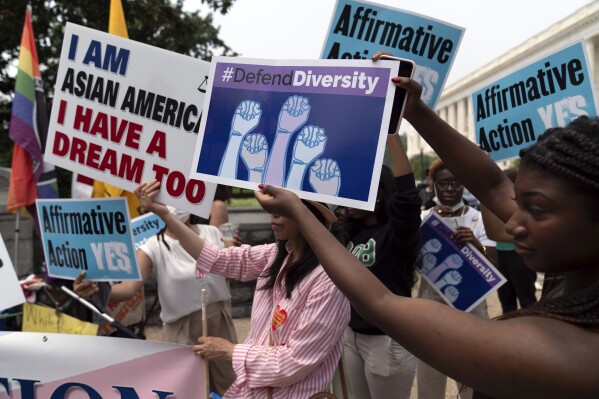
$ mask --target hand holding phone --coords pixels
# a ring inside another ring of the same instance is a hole
[[[398,132],[404,109],[407,93],[405,89],[397,87],[395,91],[388,134],[395,134]],[[379,59],[393,60],[398,62],[398,76],[408,78],[412,78],[414,73],[415,65],[413,61],[388,55],[381,55]]]

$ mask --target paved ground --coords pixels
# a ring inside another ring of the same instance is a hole
[[[240,341],[244,340],[248,332],[250,323],[248,318],[244,318],[240,319],[234,319],[234,322]],[[487,300],[490,317],[498,316],[501,312],[501,308],[496,293],[492,293]],[[150,340],[160,340],[160,327],[147,327],[146,332],[147,338]],[[449,399],[449,398],[453,399],[457,398],[457,392],[456,385],[453,380],[449,380],[446,392],[446,398]],[[412,392],[411,399],[417,399],[417,394],[415,384]]]

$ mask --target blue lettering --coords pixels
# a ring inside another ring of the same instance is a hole
[[[117,53],[117,48],[111,45],[107,45],[106,51],[106,55],[104,59],[103,69],[109,70],[113,73],[117,73],[117,69],[119,75],[125,76],[130,52],[128,49],[120,49]]]
[[[59,386],[52,394],[51,399],[63,399],[67,398],[67,392],[72,388],[79,388],[83,389],[90,399],[102,399],[101,395],[91,387],[85,384],[73,382],[71,383],[66,383]]]
[[[119,49],[112,45],[107,45],[104,59],[102,59],[102,44],[96,40],[92,40],[89,46],[86,54],[82,62],[87,65],[92,64],[99,68],[115,73],[125,76],[130,52],[128,49]]]
[[[79,39],[78,35],[72,35],[69,49],[68,58],[69,59],[73,61],[75,60],[76,51],[77,49],[78,39]]]
[[[113,388],[117,389],[121,395],[121,399],[140,399],[136,392],[132,387],[127,387],[113,386]],[[174,394],[173,392],[168,392],[153,390],[154,393],[157,394],[158,399],[166,399],[170,396]]]

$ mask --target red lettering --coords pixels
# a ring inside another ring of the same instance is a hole
[[[194,204],[197,204],[203,201],[205,194],[206,189],[205,185],[206,184],[202,181],[192,179],[188,183],[186,187],[186,197],[188,201]]]
[[[58,115],[57,122],[58,123],[62,125],[64,124],[64,119],[66,111],[67,103],[65,100],[61,100],[59,106],[59,111]]]
[[[87,147],[87,143],[83,140],[74,136],[72,139],[72,144],[71,151],[69,157],[70,160],[83,164],[85,163],[85,151]]]
[[[139,141],[141,136],[140,134],[142,130],[142,125],[130,121],[128,130],[127,135],[125,139],[125,144],[126,146],[136,150],[139,149]]]
[[[109,138],[107,122],[107,116],[105,113],[99,112],[96,116],[93,124],[89,134],[96,136],[99,134],[103,139],[108,140]]]
[[[100,158],[102,152],[102,148],[101,146],[94,143],[90,143],[87,156],[86,165],[87,166],[91,168],[98,169],[98,162]]]
[[[60,157],[63,157],[67,155],[69,151],[70,143],[69,136],[59,131],[56,131],[54,143],[53,144],[52,153]]]
[[[146,152],[151,155],[156,152],[160,158],[166,159],[166,139],[165,132],[160,131],[156,130],[150,142],[146,151]]]
[[[183,193],[185,189],[186,182],[185,177],[181,172],[177,171],[172,171],[167,178],[167,183],[166,187],[168,193],[174,197],[180,197]]]
[[[133,158],[127,154],[123,154],[122,156],[118,174],[119,177],[124,178],[129,181],[133,181],[138,184],[141,183],[142,174],[144,169],[145,163],[142,159],[137,158]]]
[[[74,122],[72,127],[77,130],[81,130],[88,133],[90,127],[92,114],[93,114],[93,110],[84,107],[80,105],[77,105]]]
[[[165,175],[168,175],[169,169],[156,164],[155,164],[152,169],[156,173],[154,178],[159,182],[162,183],[162,180]]]
[[[117,176],[117,153],[111,149],[107,149],[105,154],[99,167],[99,171],[107,171],[111,174]]]

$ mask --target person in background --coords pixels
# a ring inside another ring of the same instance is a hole
[[[202,280],[209,272],[244,281],[257,280],[251,315],[251,326],[244,344],[239,344],[217,337],[200,337],[192,350],[199,356],[211,361],[220,360],[231,362],[237,378],[223,397],[236,399],[269,397],[283,399],[308,398],[316,393],[328,390],[340,358],[343,342],[343,331],[349,320],[349,303],[326,275],[306,239],[299,231],[295,222],[276,214],[271,214],[271,222],[277,242],[265,245],[221,248],[191,232],[182,222],[169,212],[165,205],[153,201],[160,188],[160,182],[155,181],[139,185],[135,192],[144,207],[161,217],[185,250],[196,260],[196,276]],[[323,226],[336,220],[335,216],[326,206],[312,201],[305,201]]]
[[[537,273],[527,267],[522,258],[515,250],[515,245],[512,241],[513,238],[505,232],[505,224],[489,211],[486,207],[482,206],[481,212],[487,235],[497,243],[497,269],[506,277],[507,281],[498,290],[498,295],[502,308],[503,313],[508,313],[518,309],[518,301],[521,308],[527,307],[537,302],[535,282],[537,278]],[[517,173],[516,169],[508,169],[503,172],[514,183]]]
[[[543,272],[550,271],[564,273],[563,295],[543,298],[532,306],[502,316],[497,320],[488,320],[427,300],[408,298],[394,295],[330,234],[310,213],[294,193],[267,185],[255,194],[262,207],[269,212],[276,213],[295,221],[327,273],[359,312],[417,356],[445,374],[474,388],[476,398],[599,398],[599,370],[596,366],[599,353],[599,248],[596,243],[599,231],[599,119],[581,116],[563,128],[548,129],[535,144],[521,153],[522,160],[515,186],[499,169],[496,164],[473,143],[452,128],[420,100],[422,86],[410,79],[395,77],[391,81],[408,92],[404,116],[421,134],[471,192],[506,224],[506,230],[513,238],[517,251],[532,270]]]
[[[154,273],[156,279],[161,310],[160,318],[163,322],[162,339],[167,342],[189,345],[194,345],[202,334],[202,307],[201,289],[207,289],[206,317],[208,334],[236,343],[237,339],[230,306],[230,294],[226,281],[222,276],[212,273],[201,279],[195,279],[195,260],[183,248],[171,230],[167,226],[156,235],[150,238],[137,252],[137,260],[142,278],[142,281],[128,281],[114,284],[108,298],[109,303],[117,303],[131,299],[139,289],[143,289],[144,282]],[[190,223],[190,213],[169,206],[167,212],[178,220],[192,234],[212,243],[217,248],[223,248],[222,236],[215,226]],[[208,363],[210,390],[220,395],[226,391],[235,379],[235,373],[229,361],[215,360]],[[98,293],[98,284],[84,279],[84,271],[75,280],[74,291],[81,296],[86,298]]]
[[[429,209],[435,205],[433,199],[435,196],[432,179],[430,175],[430,168],[427,168],[425,172],[426,186],[420,189],[419,194],[421,201],[421,210]]]
[[[393,172],[387,166],[383,166],[374,211],[367,211],[354,208],[347,208],[346,223],[346,237],[342,241],[358,260],[394,294],[409,297],[416,278],[414,265],[419,248],[420,202],[411,167],[398,134],[387,136],[387,146],[391,155]],[[391,391],[395,399],[409,399],[416,369],[416,360],[413,355],[352,308],[351,318],[345,333],[345,345],[344,356],[349,384],[355,398],[365,399],[388,398]]]
[[[479,211],[465,204],[463,200],[464,186],[447,167],[442,160],[438,159],[432,163],[429,172],[432,179],[438,205],[422,212],[422,219],[426,218],[430,212],[435,212],[445,220],[456,231],[452,240],[461,244],[470,243],[488,258],[494,262],[496,259],[495,242],[489,239],[486,234],[482,218]],[[418,358],[417,365],[417,373],[418,395],[419,399],[428,399],[441,398],[445,396],[447,377]],[[418,293],[418,297],[434,300],[445,305],[445,302],[427,281],[421,279]],[[488,318],[487,305],[485,300],[473,309],[471,313],[483,318]],[[459,386],[461,398],[470,398],[473,392],[465,386]]]
[[[228,186],[219,184],[216,189],[214,199],[211,208],[210,214],[208,219],[203,218],[192,214],[192,221],[196,224],[208,224],[217,227],[225,223],[229,222],[229,217],[227,205],[231,197],[231,188]]]

